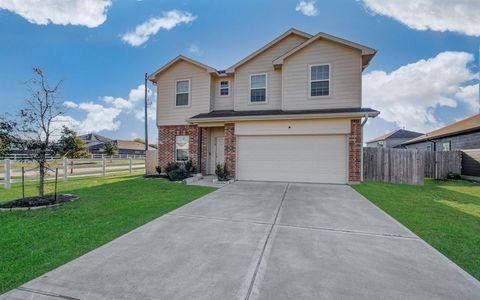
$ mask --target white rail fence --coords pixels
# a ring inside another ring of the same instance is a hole
[[[132,154],[118,154],[110,156],[108,156],[104,154],[89,154],[87,158],[90,159],[99,159],[104,157],[109,158],[117,158],[130,159],[128,158],[137,159],[144,159],[146,155]],[[13,161],[27,161],[32,159],[31,155],[27,154],[11,154],[5,157],[0,157],[0,161],[5,159],[9,159]],[[50,156],[46,158],[50,160],[57,159],[62,159],[62,157],[60,156]]]
[[[112,173],[127,172],[131,173],[135,171],[145,170],[145,158],[137,156],[135,158],[131,156],[127,158],[115,157],[105,157],[96,158],[70,159],[64,158],[48,159],[48,168],[51,170],[46,173],[46,180],[55,178],[55,169],[58,169],[58,176],[66,181],[70,178],[90,175],[105,176]],[[10,189],[13,182],[21,182],[22,178],[26,181],[34,181],[39,179],[39,170],[35,162],[30,161],[5,159],[0,161],[0,166],[4,166],[0,170],[0,180],[3,184],[3,189]]]

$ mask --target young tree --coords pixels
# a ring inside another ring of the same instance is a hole
[[[83,140],[81,140],[76,131],[72,130],[65,126],[62,126],[62,134],[58,142],[59,150],[60,154],[65,157],[72,159],[77,158],[86,158],[89,154],[86,144]]]
[[[112,156],[116,154],[118,149],[118,148],[115,142],[111,141],[107,142],[104,145],[105,154],[108,156]]]
[[[17,121],[17,125],[14,131],[18,146],[29,153],[31,157],[39,166],[39,184],[38,188],[40,197],[44,195],[45,174],[48,168],[47,159],[48,156],[54,156],[58,151],[57,144],[52,142],[52,137],[55,133],[55,128],[54,123],[57,117],[64,113],[60,101],[59,93],[62,80],[53,85],[49,85],[42,69],[34,66],[33,71],[35,77],[25,83],[30,95],[26,100],[26,109],[21,109]]]

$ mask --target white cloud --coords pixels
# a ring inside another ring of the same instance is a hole
[[[85,102],[79,104],[78,109],[86,112],[86,118],[78,122],[81,124],[78,126],[78,130],[80,133],[97,132],[104,130],[114,131],[120,128],[120,123],[117,119],[121,112],[121,110],[117,108],[113,107],[105,107],[99,104],[91,102]]]
[[[201,55],[202,53],[201,49],[196,45],[195,44],[191,44],[188,49],[188,51],[192,53],[197,55]]]
[[[396,126],[418,131],[429,131],[443,125],[435,115],[435,109],[441,106],[446,107],[456,107],[459,102],[468,102],[469,88],[464,88],[465,84],[476,78],[476,74],[472,73],[468,66],[474,59],[473,54],[462,52],[443,52],[427,60],[421,60],[401,67],[389,73],[382,71],[373,71],[363,76],[363,97],[365,106],[380,110],[380,118],[396,124]]]
[[[78,106],[79,105],[71,101],[66,101],[62,103],[64,104],[63,105],[68,108],[77,108]]]
[[[144,85],[140,85],[130,91],[127,99],[119,97],[107,96],[99,97],[108,105],[104,105],[97,103],[89,102],[75,103],[71,101],[66,101],[62,104],[68,108],[77,110],[86,116],[82,119],[76,119],[71,116],[66,115],[60,116],[56,119],[56,123],[55,128],[60,128],[64,125],[81,133],[98,132],[103,130],[114,131],[120,128],[121,123],[118,119],[119,115],[133,113],[136,119],[143,121],[143,115],[140,119],[138,115],[138,111],[142,111],[144,96]],[[148,115],[149,119],[155,120],[155,109],[153,104],[148,110]],[[151,99],[154,95],[152,90],[147,87],[147,96]]]
[[[405,24],[411,28],[418,30],[431,30],[443,32],[446,31],[452,31],[474,36],[480,36],[480,1],[476,0],[380,0],[362,0],[367,9],[374,13],[384,15],[392,18]]]
[[[147,106],[147,117],[149,121],[155,121],[156,119],[156,102],[155,100],[152,104]],[[145,111],[144,113],[144,108],[140,108],[135,110],[135,118],[140,121],[143,122],[144,122],[145,116],[144,118]]]
[[[140,46],[146,42],[153,35],[157,34],[159,30],[163,29],[165,30],[169,30],[181,24],[188,24],[193,22],[197,17],[188,12],[176,10],[173,10],[163,13],[162,17],[152,18],[145,22],[137,26],[134,31],[128,32],[122,35],[121,34],[121,39],[125,42],[135,47]]]
[[[471,84],[473,85],[469,85],[461,87],[460,87],[458,92],[456,93],[456,97],[461,101],[465,103],[469,108],[470,113],[475,114],[480,112],[480,101],[479,88],[479,84]]]
[[[0,0],[0,9],[5,9],[21,16],[31,23],[42,25],[46,25],[50,23],[60,25],[80,25],[92,28],[97,27],[105,22],[107,18],[106,14],[108,7],[112,4],[111,0],[26,0]]]
[[[103,101],[110,104],[114,107],[123,111],[129,111],[135,107],[137,103],[144,100],[144,95],[145,91],[144,86],[143,84],[132,90],[129,93],[128,99],[126,99],[119,97],[116,98],[111,96],[106,96],[102,97]],[[147,97],[150,97],[152,95],[152,91],[147,87]]]
[[[318,15],[318,11],[315,6],[316,1],[308,0],[300,0],[295,9],[296,11],[300,11],[303,15],[310,16],[316,16]]]

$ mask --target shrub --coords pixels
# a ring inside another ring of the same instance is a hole
[[[162,170],[160,166],[156,166],[155,169],[158,174],[162,174],[161,173]]]
[[[217,164],[216,166],[215,173],[220,181],[227,181],[230,179],[230,175],[226,164],[220,165],[222,164]]]
[[[176,170],[180,168],[180,164],[176,162],[170,162],[170,164],[169,162],[165,168],[165,172],[168,174],[170,172],[174,170]]]
[[[179,181],[189,177],[190,174],[189,173],[184,167],[180,167],[180,168],[175,169],[167,173],[168,176],[171,181]]]
[[[184,164],[185,169],[190,173],[195,173],[196,169],[196,168],[191,159],[187,161]]]
[[[447,174],[447,178],[450,179],[461,179],[461,178],[460,174],[452,172],[450,172]]]

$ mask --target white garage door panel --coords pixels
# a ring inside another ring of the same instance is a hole
[[[303,136],[297,135],[295,136],[237,136],[238,148],[238,172],[237,176],[239,180],[252,180],[306,182],[339,183],[346,183],[347,174],[346,167],[346,135],[321,135]]]

